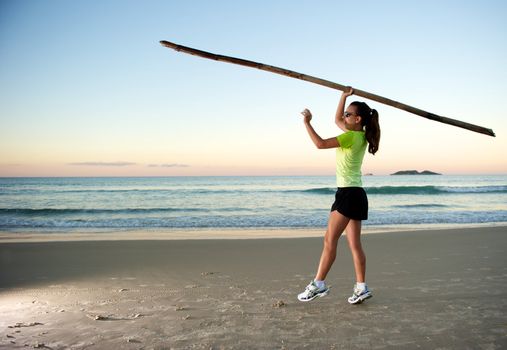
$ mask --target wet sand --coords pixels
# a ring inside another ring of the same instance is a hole
[[[507,348],[507,227],[484,227],[478,228],[369,234],[362,236],[368,260],[367,281],[374,297],[360,305],[348,305],[347,298],[351,292],[354,275],[350,254],[344,236],[340,241],[338,257],[326,281],[332,286],[329,296],[303,304],[295,298],[313,277],[322,246],[322,237],[292,238],[151,240],[146,237],[135,240],[32,241],[16,242],[6,239],[0,240],[0,348],[105,349],[496,349]],[[243,231],[239,230],[233,233],[240,237]]]

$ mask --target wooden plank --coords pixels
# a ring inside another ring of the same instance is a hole
[[[164,46],[173,49],[177,51],[213,60],[235,64],[258,69],[313,83],[342,91],[347,91],[349,86],[340,84],[327,80],[286,69],[257,62],[208,52],[192,48],[166,41],[159,41]],[[369,92],[354,88],[354,95],[358,96],[400,109],[419,116],[435,121],[455,126],[494,137],[495,135],[492,129],[487,128],[458,120],[434,114],[385,97],[380,96]]]

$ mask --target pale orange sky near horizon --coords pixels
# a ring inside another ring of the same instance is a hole
[[[209,51],[249,59],[306,73],[388,97],[430,112],[490,128],[497,132],[495,138],[435,122],[389,107],[353,96],[348,101],[362,100],[379,111],[382,134],[379,152],[374,156],[366,154],[362,172],[385,175],[401,170],[430,170],[445,174],[507,174],[507,113],[502,104],[507,92],[507,25],[504,21],[507,5],[500,1],[488,1],[475,4],[444,4],[435,0],[416,4],[395,1],[346,4],[324,1],[319,6],[282,1],[269,4],[269,11],[261,10],[259,5],[222,2],[206,4],[154,2],[145,3],[97,2],[3,3],[0,19],[0,177],[37,176],[129,176],[334,175],[334,150],[316,150],[307,135],[299,111],[308,107],[314,114],[314,128],[325,138],[335,136],[340,132],[332,121],[340,92],[308,83],[256,70],[189,56],[161,47],[157,41],[164,39]],[[346,34],[336,23],[336,13],[353,13],[364,12],[368,26],[358,26]],[[167,22],[166,13],[180,13],[179,17]],[[301,25],[301,12],[306,14],[305,25]],[[124,18],[134,19],[138,26],[133,26]],[[32,42],[28,52],[25,43]]]
[[[28,147],[12,152],[1,151],[3,161],[0,165],[0,176],[136,176],[279,175],[333,175],[335,171],[334,161],[335,150],[319,150],[314,147],[307,135],[300,117],[297,112],[292,116],[292,123],[283,130],[273,130],[263,131],[261,123],[251,123],[250,134],[229,132],[224,125],[223,132],[209,133],[190,126],[191,132],[187,135],[174,135],[166,139],[164,132],[152,133],[144,140],[130,141],[136,139],[135,135],[124,135],[108,145],[107,136],[88,144],[83,140],[69,138],[63,142],[59,139],[44,143],[41,138],[40,146],[35,149]],[[507,174],[507,164],[498,145],[504,143],[498,139],[414,117],[402,111],[380,107],[381,119],[389,119],[382,123],[382,138],[379,152],[374,156],[367,153],[363,165],[363,174],[387,175],[399,170],[430,170],[446,174]],[[327,118],[316,116],[313,124],[322,137],[330,137],[341,132],[332,124],[332,111],[334,107],[331,100],[326,112]],[[398,129],[411,130],[421,130],[432,134],[428,139],[423,132],[410,132],[400,133]],[[402,118],[397,123],[393,124],[395,118]],[[238,126],[233,124],[230,129],[234,130]]]

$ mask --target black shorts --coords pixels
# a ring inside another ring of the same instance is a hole
[[[335,195],[335,201],[331,207],[331,211],[337,210],[338,212],[347,217],[354,220],[367,220],[368,216],[368,201],[366,193],[362,187],[344,187],[338,189]]]

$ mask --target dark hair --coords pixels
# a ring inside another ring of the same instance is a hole
[[[369,153],[374,154],[376,153],[379,147],[380,136],[381,134],[379,123],[379,117],[378,113],[375,109],[371,109],[366,103],[357,101],[353,101],[350,105],[356,107],[357,115],[361,116],[361,125],[365,127],[365,136],[368,143],[368,149]]]

